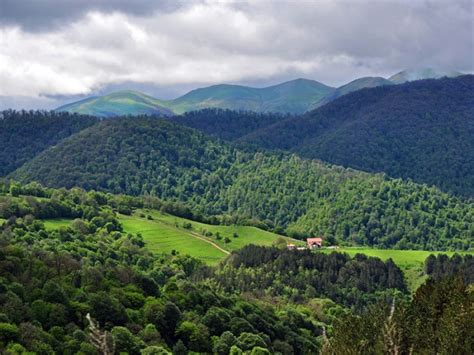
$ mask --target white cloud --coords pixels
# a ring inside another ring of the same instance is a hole
[[[164,11],[150,11],[146,14],[128,14],[110,9],[90,10],[79,17],[42,31],[31,31],[12,21],[0,26],[0,96],[82,95],[89,94],[102,87],[123,82],[136,82],[161,86],[202,85],[225,82],[267,82],[299,76],[309,77],[331,84],[340,84],[362,75],[387,75],[405,67],[431,66],[468,71],[472,71],[473,61],[472,16],[468,1],[390,1],[354,1],[282,2],[252,1],[247,3],[211,2],[194,3]]]

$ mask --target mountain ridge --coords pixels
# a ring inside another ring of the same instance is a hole
[[[389,176],[407,178],[438,186],[448,191],[474,197],[474,120],[474,75],[465,75],[455,78],[431,79],[409,82],[399,85],[389,85],[359,90],[343,96],[302,116],[280,121],[250,133],[237,141],[244,143],[251,143],[267,149],[277,149],[288,150],[307,158],[319,159],[335,164],[371,172],[386,172]]]
[[[124,115],[156,114],[168,116],[208,108],[214,108],[249,111],[254,111],[260,113],[269,112],[301,114],[321,106],[333,100],[350,92],[364,88],[385,85],[399,84],[413,79],[438,78],[443,76],[443,72],[428,68],[417,70],[405,70],[393,75],[388,79],[380,77],[362,77],[336,88],[332,87],[311,79],[300,78],[261,88],[241,85],[227,84],[218,84],[194,89],[172,100],[163,100],[132,90],[114,92],[101,96],[97,96],[64,105],[55,110],[59,111],[67,111],[108,117]],[[128,106],[123,102],[117,101],[114,97],[121,93],[127,93]],[[460,72],[445,72],[451,76],[460,75]]]

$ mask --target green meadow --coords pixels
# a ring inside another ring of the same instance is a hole
[[[131,216],[125,215],[118,215],[125,232],[141,234],[149,250],[156,253],[169,253],[176,252],[182,255],[189,255],[197,258],[211,265],[216,265],[231,252],[239,249],[249,244],[271,246],[280,235],[249,226],[233,225],[229,226],[217,225],[211,225],[194,221],[153,210],[137,210]],[[414,291],[426,278],[423,269],[425,259],[431,254],[438,254],[443,253],[451,256],[455,252],[437,252],[418,250],[397,250],[356,247],[346,247],[335,250],[321,249],[323,253],[340,252],[346,253],[352,256],[359,253],[385,260],[391,258],[403,271],[406,277],[408,285]],[[67,226],[71,223],[72,219],[51,219],[43,221],[47,229],[56,229],[63,226]],[[304,246],[304,242],[288,238],[288,242]]]

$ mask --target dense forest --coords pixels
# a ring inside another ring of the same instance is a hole
[[[399,85],[392,85],[360,90],[343,96],[328,104],[300,117],[287,119],[261,129],[241,138],[244,142],[256,144],[266,148],[289,150],[297,153],[304,157],[315,158],[331,163],[371,172],[384,172],[393,177],[409,178],[415,181],[437,186],[444,190],[470,197],[474,195],[474,76],[466,75],[459,78],[417,81]]]
[[[34,183],[22,185],[3,182],[0,186],[0,211],[5,219],[0,225],[0,353],[17,354],[33,351],[37,354],[72,353],[186,354],[190,352],[221,354],[312,354],[320,351],[324,354],[356,353],[373,354],[396,347],[405,351],[434,353],[452,349],[457,353],[469,353],[473,346],[472,289],[468,289],[463,276],[472,265],[472,257],[430,257],[426,264],[426,272],[433,277],[415,293],[413,300],[408,297],[403,274],[393,262],[357,255],[353,258],[337,253],[326,255],[318,252],[281,250],[276,248],[248,246],[234,253],[215,270],[188,256],[148,253],[140,235],[124,233],[116,212],[130,213],[134,208],[146,206],[160,207],[165,202],[149,196],[135,197],[78,189],[50,189]],[[42,219],[52,217],[75,218],[68,228],[46,229]]]
[[[439,255],[430,255],[425,262],[425,273],[434,279],[438,280],[455,274],[463,277],[468,284],[474,284],[474,256],[470,254],[462,255],[456,254],[450,258],[447,255],[441,254]]]
[[[295,116],[286,115],[275,113],[257,113],[249,111],[236,111],[220,109],[205,109],[201,110],[188,112],[182,115],[170,117],[170,120],[176,123],[196,129],[206,134],[230,141],[233,141],[259,129],[269,126],[275,123]]]
[[[0,176],[4,176],[13,171],[45,149],[56,144],[61,140],[77,132],[100,121],[95,117],[72,114],[61,112],[37,111],[23,111],[7,110],[0,112]]]
[[[253,224],[297,237],[318,234],[352,244],[368,245],[389,248],[438,250],[447,249],[468,249],[471,245],[474,233],[473,202],[450,196],[434,188],[333,166],[315,161],[304,160],[292,155],[264,153],[240,149],[192,130],[163,120],[147,118],[105,120],[72,136],[42,153],[16,171],[10,176],[23,182],[36,180],[48,186],[69,188],[76,186],[115,193],[156,196],[162,199],[186,204],[197,218],[214,216],[222,223]]]
[[[424,285],[420,286],[410,301],[395,301],[389,306],[383,303],[371,306],[361,313],[349,312],[341,314],[334,322],[332,332],[332,337],[323,342],[322,354],[472,354],[474,350],[474,309],[472,305],[474,301],[474,294],[471,285],[466,284],[461,277],[455,277],[451,276],[438,280],[429,279]]]
[[[385,290],[397,290],[403,293],[407,292],[402,272],[391,260],[384,262],[377,258],[373,258],[358,254],[353,258],[341,253],[324,254],[312,252],[308,250],[303,251],[261,247],[249,245],[234,253],[219,270],[215,277],[221,287],[228,292],[252,292],[260,296],[268,295],[281,297],[292,302],[308,301],[315,297],[326,297],[339,304],[360,308],[368,303],[380,298]],[[389,298],[390,293],[385,293],[385,297]]]
[[[269,304],[264,306],[254,301],[216,291],[209,283],[194,283],[190,276],[196,273],[209,273],[204,265],[190,257],[165,255],[155,256],[146,251],[143,241],[139,236],[122,233],[112,205],[117,204],[132,206],[135,199],[81,190],[50,190],[31,185],[25,189],[17,186],[22,193],[28,190],[37,194],[50,196],[47,205],[43,199],[31,196],[22,198],[8,197],[20,200],[20,204],[43,206],[20,218],[12,214],[0,229],[0,352],[11,354],[33,351],[37,354],[68,353],[98,354],[108,350],[118,354],[124,352],[131,354],[185,354],[189,351],[219,354],[228,354],[232,347],[236,355],[247,350],[253,354],[290,353],[305,354],[318,350],[321,330],[315,320],[289,306],[278,311]],[[72,212],[76,218],[70,227],[48,231],[36,214],[42,215],[47,206],[51,216],[70,217]],[[101,339],[97,345],[101,351],[96,348],[91,338]],[[302,323],[288,322],[292,317]]]

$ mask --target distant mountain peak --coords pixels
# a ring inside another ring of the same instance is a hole
[[[399,72],[391,76],[388,80],[396,84],[399,84],[411,81],[427,79],[438,79],[444,77],[455,77],[463,74],[457,71],[449,70],[437,69],[429,67],[420,67],[418,68],[410,68]]]

